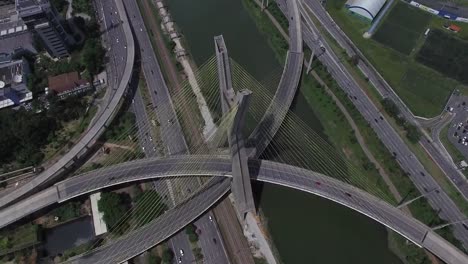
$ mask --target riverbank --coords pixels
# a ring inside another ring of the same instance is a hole
[[[375,168],[375,162],[368,161],[368,156],[365,156],[360,144],[356,144],[357,141],[354,129],[351,128],[348,122],[343,121],[343,115],[341,111],[337,111],[336,102],[331,97],[316,80],[304,77],[302,83],[302,87],[301,91],[306,98],[311,108],[321,121],[324,127],[325,133],[338,150],[344,153],[347,158],[360,168],[368,168],[361,172],[365,174],[370,175],[369,179],[379,186],[385,188],[380,180],[376,181],[376,177],[382,179],[379,174],[380,169],[383,175],[385,172],[383,168]],[[404,239],[389,233],[389,248],[396,253],[399,257],[407,263],[421,263],[422,260],[427,260],[423,251],[414,246],[408,246]],[[275,30],[273,25],[266,16],[262,16],[260,8],[250,1],[244,0],[243,2],[256,22],[260,31],[268,38],[270,45],[278,46],[282,42],[277,39],[279,31]],[[319,76],[328,80],[328,84],[331,84],[336,90],[340,91],[336,85],[324,69],[320,69]],[[399,194],[392,182],[388,182],[388,177],[386,181],[392,191],[392,194],[398,198]],[[269,7],[273,9],[272,13],[278,17],[277,7],[273,4]],[[287,51],[276,48],[274,52],[280,52],[279,57]],[[365,140],[368,139],[369,131],[365,131]],[[278,21],[287,21],[283,18],[279,17]],[[362,119],[358,126],[362,127]],[[411,184],[410,182],[403,184],[406,186]],[[275,32],[271,38],[272,31],[277,31]],[[394,174],[391,169],[389,174]],[[372,150],[376,150],[373,146]],[[394,168],[393,164],[390,168]],[[359,112],[357,117],[360,117]],[[384,165],[389,164],[385,162]],[[402,193],[407,194],[407,192]]]

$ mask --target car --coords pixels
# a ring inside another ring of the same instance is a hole
[[[218,241],[214,238],[212,239],[214,243],[215,245],[217,242]]]
[[[321,182],[315,181],[315,185],[320,186],[321,184]]]
[[[377,124],[378,122],[378,120],[376,119],[374,119]]]
[[[153,151],[156,152],[156,147],[153,146]]]
[[[182,258],[180,256],[178,259],[178,263],[182,263]]]
[[[149,137],[149,140],[152,141],[153,141],[153,139],[150,135]]]
[[[420,172],[421,176],[425,176],[426,175],[422,172]]]
[[[179,249],[179,252],[181,256],[184,256],[184,251],[181,249]]]
[[[345,195],[349,197],[353,196],[349,193],[345,192]]]
[[[212,223],[213,221],[213,219],[211,215],[209,215],[208,218]]]
[[[143,153],[145,151],[145,147],[143,145],[142,149]]]
[[[119,43],[119,39],[117,38],[116,37],[116,42]]]
[[[385,120],[384,119],[381,115],[380,118],[381,120]]]
[[[136,100],[132,99],[132,104],[136,102],[134,101]]]
[[[141,33],[143,30],[141,27],[140,29]]]

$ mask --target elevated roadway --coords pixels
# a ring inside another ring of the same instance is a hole
[[[259,123],[250,136],[247,142],[247,146],[256,146],[248,155],[257,159],[269,144],[271,140],[279,129],[285,116],[291,105],[297,90],[301,77],[303,62],[303,45],[302,32],[300,20],[300,15],[297,0],[284,0],[284,4],[289,6],[286,16],[289,22],[289,49],[287,53],[285,65],[279,85],[271,103]],[[265,137],[264,131],[269,131],[269,135]]]
[[[293,166],[265,160],[249,160],[249,169],[251,178],[255,180],[277,184],[314,194],[333,201],[364,214],[400,234],[417,245],[430,251],[449,264],[463,264],[468,263],[468,257],[438,235],[422,223],[393,206],[357,188],[322,174]],[[229,156],[179,156],[162,159],[153,158],[125,163],[83,174],[63,181],[16,204],[16,208],[10,207],[5,210],[0,211],[0,228],[52,203],[62,202],[104,188],[128,182],[168,177],[182,177],[205,176],[231,177],[231,162]],[[189,223],[176,221],[172,225],[185,225]],[[141,240],[157,238],[143,236]],[[194,209],[198,206],[193,203]],[[203,211],[209,209],[203,207]]]
[[[135,53],[133,39],[125,11],[123,5],[122,0],[116,0],[117,11],[120,16],[122,26],[126,39],[126,53],[125,69],[121,80],[115,94],[106,108],[94,124],[74,147],[54,164],[35,177],[27,183],[15,189],[15,191],[0,197],[0,208],[41,187],[60,176],[78,159],[86,154],[92,146],[96,143],[97,139],[101,136],[105,129],[111,122],[116,113],[118,112],[120,104],[125,92],[132,73]]]

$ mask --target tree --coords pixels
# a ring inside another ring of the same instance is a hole
[[[138,227],[144,226],[150,222],[154,219],[158,217],[168,209],[161,196],[154,190],[147,190],[135,196],[135,203],[133,215],[137,226]]]
[[[199,261],[203,259],[204,256],[203,256],[201,248],[197,247],[193,249],[193,252],[196,259],[197,260]]]
[[[66,8],[68,4],[66,0],[51,0],[51,2],[52,4],[59,13],[63,12],[65,8]]]
[[[355,66],[357,66],[360,60],[360,57],[359,56],[355,54],[356,55],[354,55],[350,58],[350,62]]]
[[[169,249],[164,250],[162,256],[162,260],[166,263],[171,263],[174,257],[174,254],[171,249],[167,248]]]
[[[104,60],[105,51],[101,44],[97,38],[90,38],[86,40],[86,41],[82,51],[81,60],[81,64],[87,69],[89,73],[91,78],[96,74],[97,74],[102,67]]]
[[[397,106],[391,99],[386,98],[382,100],[382,104],[386,112],[390,114],[392,117],[397,118],[399,117],[400,113],[400,111]]]
[[[162,258],[153,254],[150,254],[149,256],[148,263],[151,264],[161,264],[162,260]]]
[[[421,137],[421,134],[419,130],[416,126],[412,125],[407,125],[406,128],[406,135],[410,142],[414,143],[415,144],[419,142]]]
[[[41,149],[44,146],[49,142],[49,137],[53,136],[54,132],[58,127],[56,120],[50,117],[44,112],[36,114],[22,109],[17,110],[7,109],[3,109],[0,112],[0,122],[2,129],[0,129],[0,146],[2,147],[2,151],[0,151],[0,166],[14,160],[23,165],[36,165],[42,160],[43,156]]]
[[[197,227],[192,223],[190,223],[190,224],[186,226],[185,230],[187,235],[194,234],[196,234],[196,231]]]
[[[122,234],[124,230],[128,227],[128,223],[124,222],[121,222],[121,220],[126,213],[128,209],[128,195],[124,194],[120,194],[112,192],[106,192],[101,194],[101,198],[98,202],[98,210],[103,213],[103,218],[105,222],[108,229],[115,228],[118,224],[122,225],[117,230],[113,230],[118,234]]]
[[[194,243],[198,241],[199,239],[198,240],[198,236],[195,232],[194,234],[189,234],[188,237],[190,242]]]

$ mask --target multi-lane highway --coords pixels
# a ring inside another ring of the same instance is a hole
[[[349,56],[356,54],[361,58],[357,65],[367,78],[369,78],[369,82],[374,86],[382,97],[389,98],[396,103],[406,120],[414,124],[422,129],[418,121],[411,111],[399,97],[385,80],[365,57],[362,53],[337,25],[323,7],[319,1],[309,0],[302,0],[305,4],[306,8],[317,18],[327,31],[337,42],[342,48],[344,48]],[[437,146],[434,146],[433,142],[424,137],[420,142],[420,143],[432,158],[448,177],[451,182],[468,201],[468,181],[461,172],[455,169],[454,165],[450,159],[446,159]],[[285,0],[279,0],[280,3]]]
[[[122,29],[126,39],[119,40],[126,43],[124,59],[119,63],[124,67],[124,71],[114,95],[102,114],[88,130],[78,143],[74,146],[54,164],[30,181],[19,187],[13,192],[8,193],[0,197],[0,208],[8,204],[31,192],[36,191],[65,172],[67,168],[73,165],[75,161],[87,153],[91,146],[94,145],[99,136],[104,132],[106,126],[109,125],[119,108],[121,100],[125,92],[132,73],[134,58],[134,44],[130,29],[123,5],[122,0],[115,0],[116,10],[114,14],[120,17]]]
[[[425,194],[430,204],[439,214],[441,218],[450,221],[459,221],[466,218],[456,205],[444,191],[440,189],[438,184],[414,155],[403,140],[388,122],[364,91],[360,87],[345,67],[341,64],[339,59],[324,39],[317,40],[319,31],[308,16],[308,11],[312,10],[318,2],[305,0],[301,12],[305,19],[303,30],[305,43],[312,49],[316,49],[322,46],[327,50],[317,57],[323,63],[342,89],[346,92],[354,105],[368,122],[382,142],[395,157],[400,166],[407,172],[410,178],[421,193]],[[453,226],[455,236],[459,239],[466,245],[468,245],[468,231],[460,223]],[[337,27],[331,22],[324,27]],[[440,190],[439,192],[433,192],[434,188]],[[329,18],[327,15],[321,14],[320,16]],[[324,21],[324,17],[319,20]],[[315,13],[319,13],[317,9]]]
[[[159,120],[161,139],[169,155],[188,154],[188,148],[171,99],[168,88],[165,81],[149,37],[147,29],[136,1],[125,1],[125,5],[138,45],[139,51],[141,58],[142,69],[151,98],[153,108]],[[216,225],[211,224],[207,217],[197,220],[197,224],[207,227],[204,231],[213,237],[204,236],[200,236],[200,243],[206,264],[220,264],[229,263],[226,255],[222,247],[222,240]],[[151,121],[146,113],[145,106],[141,97],[141,91],[137,90],[133,102],[133,110],[136,116],[136,120],[138,128],[138,138],[143,151],[147,157],[153,157],[157,156],[157,147],[154,140],[151,136]],[[183,263],[188,263],[194,261],[195,257],[192,251],[188,240],[188,236],[183,232],[179,232],[170,239],[168,243],[172,248],[177,260]],[[167,180],[167,186],[154,183],[155,188],[172,188]],[[220,242],[216,244],[211,241],[214,239]]]
[[[427,226],[393,206],[355,187],[319,173],[293,166],[265,160],[249,160],[249,166],[250,174],[253,180],[258,180],[281,185],[315,194],[343,205],[361,213],[392,229],[416,244],[426,248],[447,263],[467,263],[468,257],[448,242],[438,236]],[[66,180],[26,199],[17,204],[17,210],[0,211],[1,227],[7,221],[11,222],[14,213],[17,217],[27,211],[33,212],[34,207],[44,207],[42,200],[49,203],[55,199],[62,201],[100,189],[118,184],[145,179],[154,179],[164,177],[191,177],[195,175],[209,175],[225,177],[231,177],[231,163],[228,156],[179,156],[162,159],[154,158],[129,162],[103,169],[97,172],[90,172]],[[158,237],[156,233],[149,233],[154,235],[147,235],[145,228],[157,228],[153,226],[167,220],[158,220],[135,232],[141,235],[139,241],[135,246],[127,241],[126,248],[134,250],[132,254],[137,254],[147,249],[151,243],[155,243],[167,237]],[[175,228],[174,232],[189,223],[187,219],[182,217],[167,226],[160,225],[156,227],[163,231],[167,228]],[[180,212],[176,214],[185,213],[199,215],[208,208],[199,209],[198,204],[190,204],[196,210],[202,210],[198,212]],[[117,259],[127,252],[114,252],[106,257]],[[203,201],[203,204],[213,204],[215,201]],[[94,178],[93,182],[89,182],[88,178]],[[112,243],[124,243],[120,240]],[[145,247],[137,247],[143,243]],[[190,170],[184,169],[189,167],[194,169]],[[176,207],[176,211],[180,209],[180,207]]]

